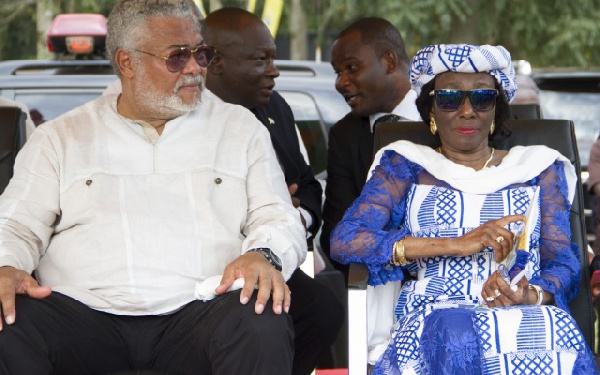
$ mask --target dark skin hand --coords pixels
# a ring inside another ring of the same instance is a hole
[[[509,230],[504,227],[511,223],[524,220],[524,215],[509,215],[499,219],[489,221],[471,231],[456,239],[459,244],[458,248],[461,249],[459,256],[463,256],[473,254],[479,252],[482,248],[489,247],[493,249],[495,253],[495,260],[499,263],[503,261],[512,249],[514,234]],[[496,241],[500,236],[503,240],[500,242]]]
[[[295,196],[296,193],[298,189],[298,184],[296,183],[294,183],[290,185],[289,184],[288,189],[289,193],[291,197],[292,201],[294,207],[297,208],[300,206],[300,199],[296,197]]]
[[[12,324],[16,321],[15,298],[15,294],[23,294],[28,295],[33,298],[39,299],[44,298],[51,294],[51,288],[40,286],[36,280],[31,275],[24,271],[19,270],[9,266],[0,267],[0,302],[5,320],[8,325]],[[2,322],[0,319],[0,330],[3,330]]]
[[[600,284],[592,284],[592,297],[594,301],[600,296]]]
[[[257,252],[250,252],[242,255],[237,258],[226,267],[219,286],[214,290],[219,295],[223,294],[232,286],[236,279],[243,277],[245,281],[240,296],[240,302],[245,305],[252,296],[256,285],[258,285],[258,291],[257,300],[255,304],[255,311],[258,315],[262,313],[267,302],[272,294],[274,313],[280,314],[284,311],[288,313],[291,301],[291,294],[289,288],[285,282],[282,273],[276,270],[263,255]]]
[[[457,238],[439,238],[435,239],[429,238],[409,237],[405,238],[405,257],[410,260],[435,256],[456,256],[461,257],[471,255],[479,252],[486,247],[493,248],[496,262],[501,263],[511,251],[515,239],[513,233],[506,228],[510,223],[525,220],[524,215],[509,215],[498,219],[489,221]],[[482,289],[482,296],[490,307],[515,305],[516,304],[534,304],[537,300],[537,292],[528,289],[529,284],[526,278],[521,279],[513,291],[510,286],[501,276],[496,270],[485,283]],[[497,296],[496,289],[501,295]]]
[[[237,278],[244,277],[245,283],[241,293],[241,303],[246,304],[254,292],[254,286],[258,284],[258,294],[254,312],[261,314],[271,294],[273,295],[273,311],[277,314],[281,314],[282,310],[289,311],[291,296],[282,274],[273,267],[261,253],[252,252],[239,257],[227,266],[220,284],[216,289],[216,294],[222,294],[226,292]],[[8,325],[16,321],[15,294],[25,294],[38,299],[45,298],[53,291],[48,287],[40,286],[34,278],[26,272],[10,267],[0,267],[0,301],[5,319]],[[0,331],[3,324],[0,320]]]
[[[458,249],[460,249],[459,256],[468,255],[479,252],[482,248],[489,247],[494,250],[496,263],[501,263],[511,251],[515,239],[513,233],[504,227],[511,223],[524,220],[524,215],[510,215],[499,219],[488,221],[475,229],[454,240],[459,241]],[[529,283],[526,277],[522,278],[513,288],[504,280],[498,271],[495,271],[485,283],[482,289],[482,296],[489,307],[496,307],[527,304],[534,304],[537,300],[536,292],[528,289]],[[496,290],[501,294],[498,297]],[[497,240],[502,237],[501,241]],[[494,297],[493,301],[490,297]]]
[[[515,305],[534,304],[538,297],[533,295],[536,292],[528,290],[529,283],[526,277],[523,277],[516,285],[516,289],[511,289],[510,285],[504,280],[498,271],[496,271],[491,275],[482,288],[482,297],[486,299],[486,304],[490,307],[498,307]],[[495,297],[497,289],[500,293],[500,296]],[[494,297],[494,300],[487,300],[490,297]]]
[[[523,215],[510,215],[500,219],[487,222],[474,230],[459,238],[467,241],[464,246],[469,247],[469,244],[477,248],[477,241],[480,241],[480,247],[490,247],[494,249],[496,262],[501,263],[512,249],[514,238],[514,234],[504,227],[512,222],[525,220]],[[523,277],[516,285],[512,287],[504,280],[499,272],[495,271],[485,283],[482,289],[482,296],[489,307],[496,307],[527,304],[534,304],[537,300],[537,296],[535,291],[529,290],[529,283],[526,277]],[[501,236],[505,239],[500,242],[496,240]],[[500,295],[496,295],[499,291]]]
[[[489,221],[457,238],[432,238],[410,237],[405,238],[405,257],[409,260],[413,260],[419,258],[426,258],[436,256],[456,256],[461,257],[471,255],[479,252],[484,248],[489,247],[493,249],[495,254],[495,260],[499,263],[503,261],[511,250],[514,239],[513,233],[505,227],[512,222],[523,221],[524,215],[509,215],[498,219]],[[502,237],[501,241],[497,240]]]
[[[292,200],[293,206],[296,208],[300,207],[301,204],[300,199],[295,196],[296,193],[298,189],[298,184],[294,183],[288,186],[288,190]],[[306,221],[302,215],[300,215],[302,223],[306,229]]]

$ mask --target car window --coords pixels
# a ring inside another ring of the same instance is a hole
[[[300,92],[288,91],[280,91],[280,93],[291,107],[303,141],[307,150],[311,166],[316,175],[326,170],[327,150],[326,129],[321,119],[315,102],[311,96]]]
[[[540,100],[543,117],[550,119],[568,119],[574,122],[579,154],[582,166],[587,167],[589,160],[589,155],[592,145],[598,136],[600,128],[600,124],[598,120],[600,117],[600,93],[583,93],[558,91],[540,90]]]
[[[325,171],[326,167],[327,151],[326,128],[322,121],[315,102],[311,96],[300,92],[286,91],[280,93],[286,100],[290,104],[308,154],[310,163],[315,175]],[[74,90],[52,89],[15,90],[13,100],[24,103],[30,110],[32,118],[37,125],[55,118],[64,113],[96,98],[101,95],[102,91],[98,89],[80,89]]]
[[[26,104],[30,111],[31,117],[38,126],[43,122],[51,120],[68,111],[100,96],[102,92],[99,90],[53,90],[50,89],[46,90],[28,90],[16,91],[14,100]]]

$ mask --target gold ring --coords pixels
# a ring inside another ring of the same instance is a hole
[[[505,240],[503,236],[499,236],[496,238],[496,242],[501,243]]]

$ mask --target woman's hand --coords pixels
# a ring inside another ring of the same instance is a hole
[[[498,271],[495,271],[490,277],[483,286],[481,295],[489,307],[496,307],[529,304],[534,304],[535,301],[531,301],[531,297],[529,287],[529,283],[526,277],[524,277],[512,288],[502,277]]]
[[[509,230],[504,227],[511,223],[524,220],[524,215],[509,215],[499,219],[489,221],[471,231],[456,239],[457,253],[454,255],[461,256],[471,255],[478,252],[487,247],[493,248],[495,254],[495,258],[498,263],[503,261],[511,250],[514,238],[514,234]]]

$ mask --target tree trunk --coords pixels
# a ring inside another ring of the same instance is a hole
[[[452,18],[452,22],[450,39],[452,43],[482,44],[481,43],[478,30],[480,17],[479,14],[479,0],[468,0],[469,7],[473,13],[467,16],[464,22],[457,17]]]
[[[37,59],[52,59],[52,54],[47,50],[46,41],[46,34],[54,17],[59,11],[58,9],[59,5],[53,0],[36,0],[36,12],[37,46]]]
[[[306,15],[301,0],[291,0],[290,19],[290,35],[291,39],[290,48],[290,56],[292,60],[303,60],[307,59],[307,47],[308,43],[307,39],[306,20]]]

